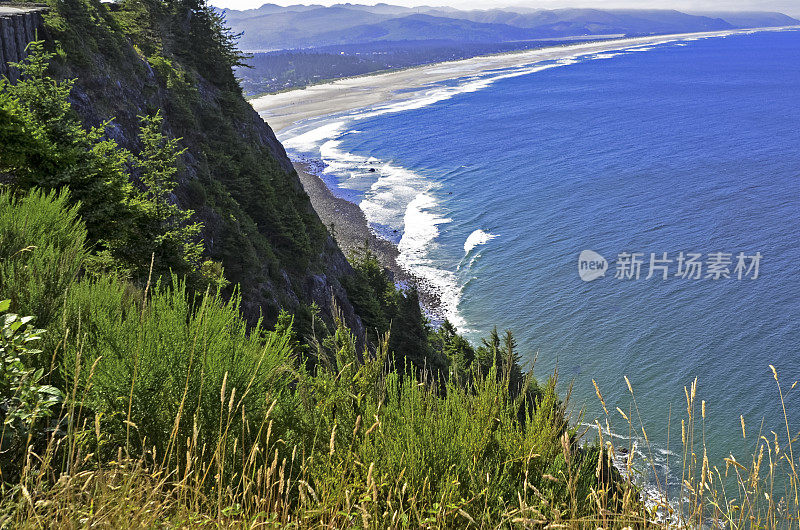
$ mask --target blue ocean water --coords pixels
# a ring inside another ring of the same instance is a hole
[[[664,458],[667,446],[680,452],[680,419],[685,413],[684,387],[697,378],[697,397],[706,401],[706,439],[719,457],[751,454],[760,429],[786,433],[771,364],[776,367],[786,391],[800,374],[800,31],[757,33],[661,44],[459,79],[420,93],[418,99],[311,124],[283,135],[290,152],[320,157],[329,165],[324,176],[339,194],[360,203],[376,230],[399,243],[403,263],[443,292],[443,311],[474,341],[494,327],[514,330],[526,361],[538,356],[534,373],[543,378],[558,368],[563,386],[572,383],[572,410],[585,409],[584,422],[603,417],[592,380],[603,390],[609,409],[630,410],[631,402],[623,376],[629,377],[648,434]],[[731,279],[686,279],[675,276],[679,253],[732,253]],[[597,281],[583,282],[578,274],[578,254],[588,248],[609,259],[609,272]],[[614,279],[619,253],[643,253],[641,279]],[[761,254],[758,277],[737,279],[734,270],[738,253]],[[669,279],[647,278],[650,254],[666,254],[672,260]],[[785,397],[791,429],[800,430],[800,387]],[[741,438],[740,414],[747,424],[748,438]],[[671,440],[666,439],[671,416]]]

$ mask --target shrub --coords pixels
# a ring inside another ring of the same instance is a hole
[[[64,322],[76,340],[66,342],[61,369],[68,388],[74,387],[84,406],[107,419],[112,445],[125,447],[135,455],[145,446],[157,455],[167,455],[175,442],[183,444],[189,439],[210,449],[217,447],[223,434],[242,443],[258,436],[246,429],[258,424],[277,399],[281,414],[290,401],[284,395],[293,373],[292,352],[288,345],[288,333],[278,334],[265,331],[258,325],[249,331],[240,315],[237,295],[226,302],[216,294],[190,295],[184,283],[173,276],[171,287],[152,285],[150,295],[131,288],[111,276],[76,284],[65,306]]]
[[[63,396],[58,389],[42,383],[44,376],[43,370],[30,368],[26,364],[30,357],[41,352],[31,348],[31,342],[40,341],[43,330],[33,328],[30,324],[33,320],[32,316],[23,317],[7,312],[10,306],[10,300],[2,300],[0,306],[0,480],[7,480],[22,468],[25,457],[25,450],[38,434],[36,430],[37,422],[51,415],[53,407],[61,401]]]
[[[78,216],[79,205],[71,205],[69,192],[35,190],[16,198],[10,191],[0,188],[0,299],[11,299],[11,309],[21,314],[37,314],[40,325],[48,327],[60,310],[66,293],[75,280],[87,256],[86,243],[86,228]]]

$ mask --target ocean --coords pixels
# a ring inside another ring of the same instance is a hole
[[[759,433],[786,433],[778,390],[769,365],[775,366],[783,387],[791,432],[800,430],[800,388],[788,391],[800,372],[800,31],[783,31],[669,42],[494,71],[426,87],[408,100],[299,124],[280,135],[291,155],[318,158],[328,164],[322,176],[336,194],[360,204],[376,232],[399,244],[400,263],[441,293],[443,314],[475,343],[493,328],[514,330],[525,363],[536,361],[534,372],[541,380],[557,370],[563,390],[571,383],[573,420],[590,424],[605,417],[591,380],[596,380],[621,436],[628,430],[615,407],[636,413],[623,376],[630,380],[657,466],[676,485],[680,477],[681,418],[686,416],[684,388],[697,379],[697,399],[706,401],[705,436],[715,465],[731,453],[744,462],[757,446]],[[586,282],[579,273],[579,255],[591,249],[606,274]],[[638,451],[649,453],[638,436]],[[743,439],[740,415],[748,434]]]

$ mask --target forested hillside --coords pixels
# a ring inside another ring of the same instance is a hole
[[[176,140],[175,190],[169,190],[169,203],[192,213],[191,221],[198,224],[197,242],[203,241],[198,266],[209,259],[224,267],[226,280],[241,287],[243,309],[252,322],[261,315],[275,323],[280,308],[288,308],[310,323],[309,307],[315,302],[329,316],[332,293],[337,299],[351,326],[360,327],[339,281],[351,269],[316,216],[283,149],[272,132],[245,101],[231,70],[242,59],[230,34],[215,11],[196,1],[132,0],[111,5],[112,10],[88,0],[52,1],[52,10],[46,16],[46,50],[55,53],[50,70],[57,79],[71,80],[68,99],[77,118],[74,127],[97,127],[95,145],[107,139],[131,153],[139,153],[145,145],[140,133],[141,117],[159,116],[158,129],[168,138]],[[136,189],[143,189],[142,166],[119,160]],[[151,253],[145,248],[135,248],[132,268],[141,276]],[[108,238],[101,228],[89,225],[91,243]],[[176,264],[156,258],[156,270],[163,273]],[[80,197],[86,209],[95,208],[90,202],[107,198],[100,196]],[[101,243],[103,249],[118,253],[108,244]]]

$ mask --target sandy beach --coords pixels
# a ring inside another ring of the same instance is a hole
[[[303,121],[381,105],[399,103],[419,96],[420,92],[452,79],[466,79],[503,70],[530,66],[545,61],[556,61],[582,55],[602,53],[669,42],[765,31],[778,31],[790,28],[764,28],[766,29],[734,30],[620,39],[543,48],[434,64],[380,74],[342,79],[301,89],[263,96],[249,100],[251,104],[280,137],[292,126]],[[313,206],[324,223],[331,231],[346,255],[360,252],[366,246],[377,256],[382,265],[393,273],[395,281],[401,284],[413,284],[417,286],[424,309],[435,322],[444,319],[441,301],[442,294],[433,286],[398,265],[399,252],[396,245],[376,235],[360,207],[349,201],[335,196],[320,176],[324,170],[324,163],[318,160],[292,161]]]
[[[651,45],[670,41],[711,37],[759,31],[780,31],[788,28],[765,28],[761,29],[735,30],[616,39],[590,43],[574,44],[471,58],[463,60],[439,63],[379,74],[341,79],[300,89],[262,96],[248,100],[251,104],[278,134],[294,124],[301,121],[407,99],[415,96],[414,91],[451,79],[478,75],[489,71],[523,66],[546,61],[563,59],[578,55],[607,52],[629,47]]]

